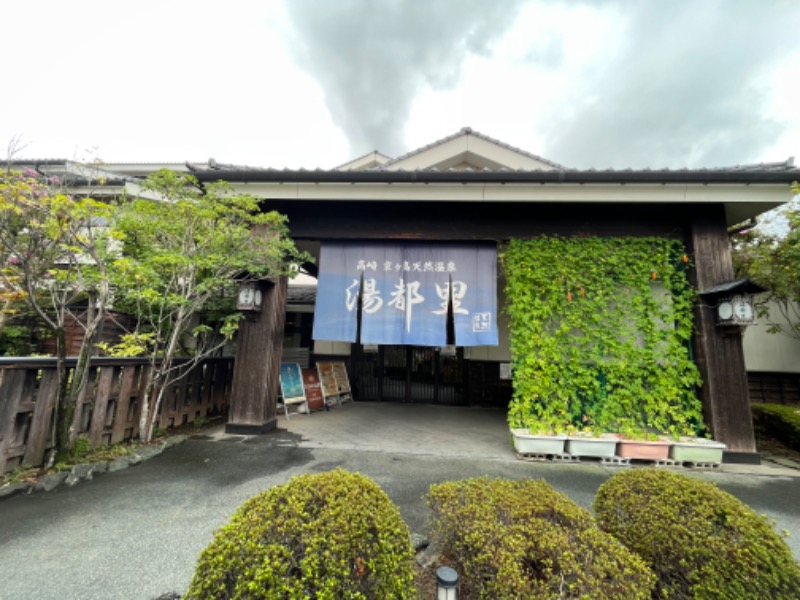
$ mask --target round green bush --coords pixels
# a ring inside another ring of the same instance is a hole
[[[396,599],[415,598],[413,556],[409,532],[396,507],[378,485],[365,476],[338,469],[332,472],[294,477],[285,485],[272,488],[248,500],[237,510],[229,524],[217,531],[213,540],[200,556],[193,580],[186,595],[187,599],[292,599],[313,598],[323,600],[390,598]]]
[[[428,499],[433,515],[431,532],[445,564],[451,565],[459,572],[463,588],[475,597],[497,600],[528,598],[613,599],[632,600],[649,598],[656,579],[639,557],[628,551],[612,537],[599,530],[590,513],[542,481],[477,478],[431,486]]]
[[[800,569],[783,539],[775,532],[772,524],[734,497],[712,484],[678,473],[657,469],[636,469],[617,474],[599,487],[595,502],[595,510],[599,525],[644,559],[659,578],[654,598],[699,599],[800,599]]]

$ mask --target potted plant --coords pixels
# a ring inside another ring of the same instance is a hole
[[[609,433],[600,433],[595,431],[583,430],[570,432],[566,442],[566,452],[571,455],[576,456],[603,458],[609,458],[615,456],[618,439],[616,435]]]
[[[511,431],[516,452],[520,454],[540,454],[549,455],[564,454],[565,443],[567,439],[566,434],[546,433],[532,433],[529,429],[521,428],[512,428]]]
[[[685,436],[680,436],[672,445],[670,451],[670,458],[678,462],[684,462],[714,464],[721,464],[723,457],[723,452],[727,448],[725,444],[709,439]]]
[[[624,458],[647,460],[665,460],[669,459],[671,441],[659,437],[653,433],[652,439],[633,439],[620,436],[617,445],[617,456]]]
[[[567,438],[566,431],[569,424],[569,418],[563,405],[556,399],[551,402],[544,402],[540,397],[525,401],[521,400],[512,403],[509,410],[509,425],[516,452],[522,454],[564,454],[564,449]]]

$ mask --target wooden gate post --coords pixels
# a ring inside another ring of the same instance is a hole
[[[756,451],[741,331],[716,326],[715,308],[700,300],[695,311],[696,330],[694,337],[694,346],[697,363],[703,380],[701,395],[705,420],[715,439],[726,444],[729,448],[724,459],[728,462],[760,463],[760,459]],[[723,207],[709,207],[708,214],[693,218],[691,229],[691,242],[694,255],[697,288],[702,292],[721,282],[733,279],[734,275],[729,241]]]
[[[288,284],[286,276],[275,280],[262,282],[261,288],[263,296],[261,312],[250,312],[240,326],[237,339],[228,421],[225,429],[226,433],[250,435],[264,433],[276,428],[276,406],[279,389],[279,376],[283,342]]]

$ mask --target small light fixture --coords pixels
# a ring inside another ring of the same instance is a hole
[[[257,283],[253,282],[240,283],[236,306],[237,310],[254,311],[260,311],[262,304],[262,292]]]
[[[743,294],[730,297],[725,297],[720,299],[717,305],[717,323],[720,325],[752,325],[755,321],[755,316],[752,296],[748,294]]]
[[[444,566],[438,568],[436,573],[437,579],[437,595],[436,600],[457,600],[458,573],[454,569]]]
[[[756,319],[753,296],[768,290],[746,278],[739,279],[722,282],[701,293],[706,300],[715,310],[717,325],[738,327],[754,324]]]

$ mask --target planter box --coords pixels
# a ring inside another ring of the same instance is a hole
[[[568,437],[566,444],[566,452],[574,456],[597,457],[611,457],[615,456],[618,439],[615,437],[606,435],[598,437]]]
[[[639,440],[619,439],[617,447],[617,455],[624,458],[650,460],[667,460],[672,443],[668,441],[655,441]]]
[[[701,463],[721,463],[723,458],[723,452],[726,448],[726,444],[700,438],[681,438],[681,440],[673,443],[670,452],[670,458],[675,461]]]
[[[563,454],[567,435],[555,435],[531,434],[529,430],[525,429],[512,429],[511,432],[513,437],[515,450],[519,453],[524,454]]]

